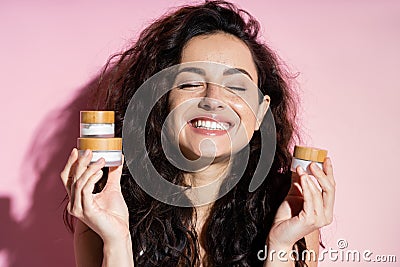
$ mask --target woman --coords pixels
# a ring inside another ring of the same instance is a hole
[[[225,195],[206,204],[189,207],[177,207],[162,202],[145,193],[133,177],[152,179],[147,163],[138,172],[130,173],[126,166],[111,168],[103,173],[104,159],[89,165],[92,154],[88,150],[81,158],[74,148],[61,175],[69,197],[67,212],[77,218],[74,233],[74,241],[77,266],[192,266],[306,266],[318,266],[316,261],[301,259],[291,259],[288,254],[281,259],[270,255],[266,260],[260,257],[260,252],[267,246],[269,252],[282,250],[288,253],[293,249],[301,253],[306,249],[318,251],[319,241],[319,228],[332,222],[335,185],[331,162],[328,157],[323,164],[323,169],[310,168],[323,192],[318,187],[300,167],[292,175],[290,171],[291,155],[290,150],[297,137],[297,131],[295,123],[296,102],[288,82],[290,78],[272,51],[258,40],[259,23],[246,12],[229,3],[212,1],[202,4],[184,7],[160,18],[144,30],[131,48],[121,54],[108,73],[111,78],[102,80],[108,83],[106,94],[99,93],[96,97],[98,109],[116,110],[116,135],[121,136],[126,111],[132,98],[142,84],[153,75],[171,66],[196,62],[211,62],[238,70],[261,91],[261,95],[248,90],[248,98],[237,97],[238,93],[222,85],[200,79],[177,85],[157,102],[149,115],[146,128],[137,130],[138,136],[145,135],[148,154],[161,176],[173,184],[196,188],[216,181],[219,177],[223,178],[218,185],[217,191],[229,183],[233,167],[244,163],[237,160],[241,147],[226,146],[228,139],[245,141],[250,147],[248,164],[239,182]],[[247,191],[261,152],[261,138],[259,129],[263,124],[269,109],[275,118],[276,136],[276,150],[269,173],[260,186],[253,192]],[[196,159],[209,148],[209,157],[214,159],[210,165],[195,172],[181,170],[172,165],[163,152],[161,137],[162,127],[169,114],[172,114],[172,135],[177,136],[178,146],[187,159]],[[206,120],[215,121],[221,126],[219,114],[225,112],[237,120],[227,126],[239,125],[246,135],[236,138],[228,128],[217,129],[224,133],[216,136],[209,133],[216,130],[208,127]],[[102,176],[108,181],[98,194],[92,194]],[[197,121],[184,121],[185,113],[191,111],[198,113]],[[213,145],[201,147],[204,139],[212,140]],[[135,113],[138,119],[142,114],[140,104]],[[142,163],[143,155],[137,154],[134,159]],[[129,124],[135,132],[135,119]]]

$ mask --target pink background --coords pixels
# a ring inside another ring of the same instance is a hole
[[[400,236],[399,201],[399,141],[399,107],[400,31],[400,1],[387,1],[308,1],[243,1],[234,1],[252,13],[262,24],[264,37],[295,72],[301,72],[298,79],[301,89],[303,126],[307,135],[307,144],[327,148],[334,164],[337,192],[334,223],[323,230],[323,239],[327,248],[337,249],[336,241],[340,238],[346,238],[349,249],[362,251],[368,249],[377,254],[396,255],[398,263],[352,263],[325,261],[319,266],[399,266],[400,257],[398,240]],[[73,266],[72,236],[68,234],[62,222],[62,200],[65,194],[58,175],[78,135],[78,117],[86,97],[84,91],[111,54],[120,50],[150,21],[183,1],[144,1],[145,4],[136,4],[131,1],[20,1],[2,0],[0,6],[1,40],[0,44],[1,110],[0,122],[2,175],[0,179],[0,266]]]

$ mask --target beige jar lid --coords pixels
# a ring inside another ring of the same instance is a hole
[[[114,123],[114,111],[80,111],[80,122],[83,123],[91,123],[95,124],[108,123]]]
[[[89,149],[95,151],[101,151],[118,150],[122,150],[122,138],[78,138],[77,141],[77,146],[78,150],[84,150]]]
[[[319,162],[323,162],[327,156],[327,150],[311,147],[298,146],[296,145],[294,149],[294,157],[299,159],[312,161]]]

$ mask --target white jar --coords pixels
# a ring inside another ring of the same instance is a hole
[[[322,164],[324,161],[327,155],[327,150],[312,147],[296,146],[295,146],[292,160],[291,169],[292,172],[296,172],[296,167],[300,165],[308,174],[312,174],[312,173],[309,166],[312,162],[316,162],[317,165],[322,169],[323,169]]]
[[[80,111],[80,137],[92,137],[107,138],[114,137],[114,111]]]
[[[104,158],[106,163],[104,167],[118,166],[122,164],[122,138],[78,138],[77,143],[77,147],[79,151],[79,155],[81,155],[88,149],[92,150],[93,156],[90,163],[96,162],[99,158]]]

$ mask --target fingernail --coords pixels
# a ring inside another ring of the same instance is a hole
[[[318,170],[321,168],[316,164],[318,163],[312,162],[311,164],[311,168],[313,168],[314,170]]]
[[[329,157],[326,158],[328,163],[329,164],[331,165],[332,163],[330,158]]]
[[[75,150],[75,148],[73,148],[70,155],[71,156],[74,154]]]
[[[89,156],[90,150],[88,149],[86,149],[84,155],[84,157],[88,157]]]
[[[303,167],[299,166],[299,174],[301,175],[305,173],[305,169],[304,171]]]
[[[97,161],[93,164],[100,165],[104,163],[104,158],[101,158],[97,160]]]

